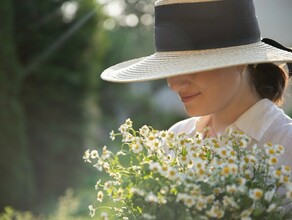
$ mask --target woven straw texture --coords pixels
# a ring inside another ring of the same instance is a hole
[[[165,5],[174,4],[178,4],[193,3],[208,2],[221,1],[219,0],[159,0],[155,2],[155,6]]]
[[[108,81],[117,82],[129,82],[146,81],[165,78],[172,76],[183,74],[188,74],[216,69],[226,67],[247,64],[265,63],[274,62],[292,62],[292,53],[281,50],[271,46],[262,42],[252,44],[218,49],[189,51],[169,52],[158,52],[150,56],[132,60],[121,63],[107,69],[101,74],[101,78]]]

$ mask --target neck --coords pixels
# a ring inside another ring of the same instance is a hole
[[[228,106],[223,110],[215,113],[211,114],[210,121],[210,126],[212,129],[212,134],[213,132],[216,137],[216,134],[221,133],[230,125],[233,123],[245,112],[256,103],[260,99],[253,96],[249,96],[249,99],[248,97],[234,101]]]

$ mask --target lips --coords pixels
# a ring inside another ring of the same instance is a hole
[[[181,101],[186,104],[190,102],[201,93],[195,93],[193,94],[179,94]]]

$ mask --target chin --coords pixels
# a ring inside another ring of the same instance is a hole
[[[185,110],[188,116],[189,115],[191,117],[198,117],[208,115],[212,113],[202,109],[193,109],[185,107]]]
[[[185,110],[188,116],[189,115],[191,117],[196,117],[203,116],[203,113],[198,111],[190,110],[185,109]]]

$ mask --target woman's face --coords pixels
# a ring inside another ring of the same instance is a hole
[[[177,76],[168,78],[167,81],[170,88],[178,94],[182,101],[188,114],[191,116],[200,116],[218,113],[221,111],[223,111],[232,105],[240,103],[240,99],[244,97],[246,90],[249,85],[246,79],[243,75],[244,66],[239,66],[235,67],[232,67],[197,73]]]

